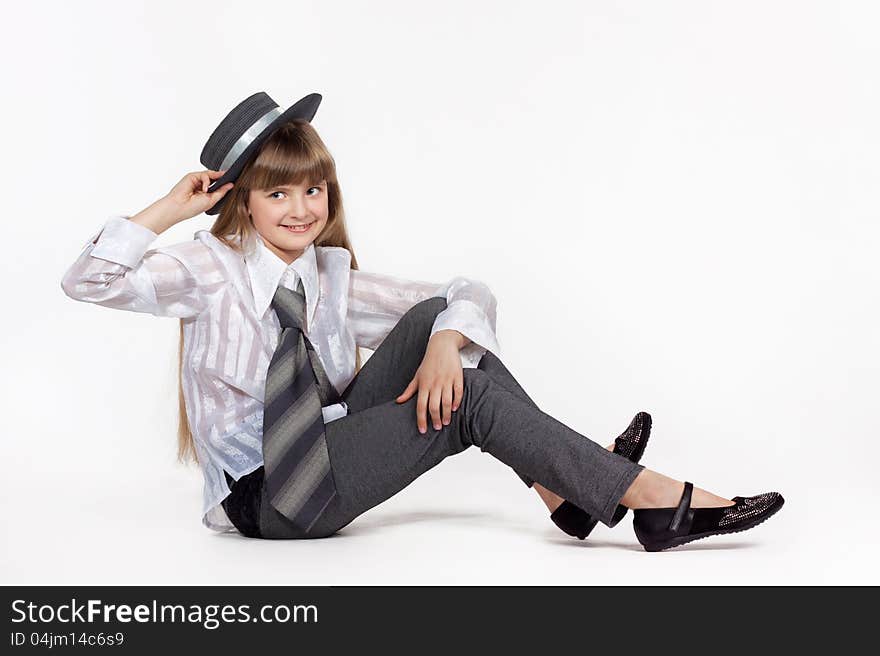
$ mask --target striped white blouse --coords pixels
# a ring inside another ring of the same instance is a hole
[[[188,417],[204,478],[202,524],[216,531],[235,531],[220,503],[229,493],[223,469],[236,480],[263,464],[261,446],[265,376],[280,334],[280,323],[269,305],[279,283],[295,290],[298,276],[303,280],[307,309],[305,330],[337,392],[343,392],[354,377],[356,346],[375,350],[406,311],[421,300],[438,295],[447,299],[447,308],[437,316],[430,333],[453,328],[472,341],[460,350],[463,367],[475,367],[487,349],[500,356],[496,335],[496,300],[485,283],[457,276],[443,285],[350,269],[350,253],[342,247],[310,247],[288,266],[255,233],[240,255],[206,230],[195,231],[193,240],[149,249],[158,234],[124,216],[111,216],[85,244],[82,251],[64,275],[61,285],[67,297],[118,309],[184,319],[183,389]],[[325,423],[348,413],[343,402],[323,408]]]

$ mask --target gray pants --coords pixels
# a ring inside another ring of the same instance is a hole
[[[402,393],[422,362],[435,316],[446,307],[446,300],[437,296],[416,304],[403,316],[341,395],[349,407],[349,414],[326,424],[325,433],[337,494],[306,536],[266,501],[264,481],[259,512],[259,526],[263,539],[328,537],[371,508],[388,499],[449,456],[457,454],[474,445],[511,467],[528,487],[536,482],[580,507],[607,525],[624,493],[644,467],[610,451],[539,410],[495,354],[487,351],[475,369],[463,368],[463,393],[459,409],[451,414],[451,423],[436,430],[428,412],[426,434],[419,433],[416,420],[417,393],[403,404],[393,400]]]

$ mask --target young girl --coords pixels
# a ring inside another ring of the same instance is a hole
[[[539,410],[498,358],[495,297],[484,283],[459,276],[441,285],[360,271],[348,236],[334,160],[310,122],[322,97],[311,93],[284,111],[261,91],[239,103],[211,134],[200,157],[207,170],[186,174],[170,192],[134,216],[113,216],[92,236],[61,282],[68,297],[109,307],[180,319],[180,459],[194,458],[205,476],[202,522],[211,529],[270,539],[327,537],[393,495],[444,459],[474,445],[511,467],[525,484],[536,489],[562,530],[583,539],[598,521],[614,527],[632,507],[636,537],[647,551],[661,550],[707,536],[749,529],[773,515],[784,503],[778,492],[727,499],[638,465],[650,431],[650,416],[642,411],[613,443],[605,448]],[[220,214],[209,231],[197,230],[193,240],[147,250],[156,237],[171,226],[201,213]],[[362,368],[357,346],[375,351]]]

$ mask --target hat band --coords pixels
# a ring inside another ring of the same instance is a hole
[[[285,111],[279,106],[277,106],[265,114],[251,125],[241,136],[235,143],[223,160],[218,170],[226,170],[235,162],[244,151],[262,131]]]

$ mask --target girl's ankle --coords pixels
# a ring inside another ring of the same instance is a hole
[[[642,509],[675,507],[678,503],[684,488],[684,483],[644,468],[636,478],[621,501],[622,504],[632,509]]]

